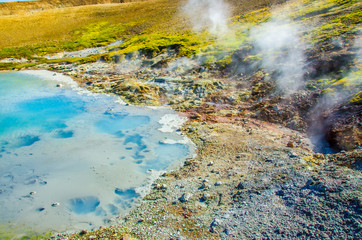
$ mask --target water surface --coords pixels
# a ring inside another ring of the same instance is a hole
[[[100,94],[80,93],[73,82],[66,78],[47,72],[28,72],[0,73],[0,224],[6,224],[29,227],[39,232],[51,230],[60,231],[97,228],[102,225],[111,224],[117,216],[126,212],[139,200],[143,189],[148,186],[152,175],[159,171],[174,167],[193,153],[193,146],[185,141],[184,137],[174,132],[160,131],[166,115],[175,120],[175,114],[170,110],[125,106],[117,102],[115,97]]]

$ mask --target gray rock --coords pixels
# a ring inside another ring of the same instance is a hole
[[[245,188],[244,184],[242,183],[244,182],[240,182],[237,187],[237,189],[241,190]]]
[[[202,200],[204,201],[208,201],[206,200],[210,199],[210,194],[206,193],[205,192],[202,196]]]
[[[192,195],[190,193],[186,192],[187,193],[183,193],[181,197],[178,199],[182,202],[186,202],[190,200],[188,199],[190,199]]]
[[[219,181],[218,180],[215,184],[215,186],[219,186],[223,184],[223,182]]]
[[[210,231],[213,233],[217,232],[216,231],[216,227],[219,226],[220,226],[221,222],[221,220],[219,219],[213,219],[215,220],[211,223],[210,227]]]

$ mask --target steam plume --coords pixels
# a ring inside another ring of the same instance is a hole
[[[262,63],[264,68],[270,72],[277,72],[276,81],[279,89],[287,94],[289,94],[299,89],[302,84],[302,79],[304,72],[305,59],[303,51],[304,47],[302,43],[299,39],[298,34],[300,29],[298,25],[284,20],[272,19],[271,21],[263,24],[251,30],[251,37],[255,40],[254,44],[257,51],[262,53]]]
[[[200,31],[206,28],[212,33],[216,35],[221,35],[228,31],[227,23],[227,19],[228,19],[230,15],[229,10],[229,5],[225,1],[221,0],[188,0],[186,4],[182,9],[184,13],[188,16],[192,24],[195,31]]]

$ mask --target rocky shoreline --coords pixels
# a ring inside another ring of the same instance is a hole
[[[183,129],[199,147],[198,157],[185,162],[185,166],[177,170],[164,174],[154,183],[151,191],[143,200],[142,204],[125,216],[120,218],[115,226],[103,228],[92,232],[83,232],[71,235],[55,235],[52,239],[98,239],[102,238],[115,239],[131,237],[142,239],[250,239],[272,238],[294,239],[317,238],[336,239],[341,237],[345,239],[357,239],[361,237],[361,172],[348,167],[337,165],[333,160],[337,158],[344,162],[354,154],[356,162],[360,162],[361,150],[333,155],[316,154],[311,150],[309,140],[299,133],[273,124],[252,120],[245,124],[232,122],[224,123],[209,123],[191,122],[185,125]],[[291,143],[295,144],[292,148]]]
[[[73,77],[81,86],[97,92],[114,93],[114,81],[117,84],[131,81],[133,85],[123,91],[132,92],[132,97],[142,101],[141,95],[147,95],[148,100],[137,104],[150,105],[159,105],[168,102],[174,109],[184,112],[190,119],[180,130],[190,138],[197,146],[198,150],[196,158],[187,160],[181,168],[164,174],[156,180],[149,194],[145,196],[141,204],[125,216],[120,216],[113,226],[105,227],[89,232],[85,230],[79,233],[55,234],[50,239],[210,239],[303,239],[307,238],[344,239],[361,239],[362,218],[361,173],[361,148],[336,154],[321,154],[315,152],[313,144],[305,133],[285,127],[281,124],[269,123],[255,118],[255,114],[244,107],[230,106],[225,98],[209,110],[203,105],[208,96],[226,90],[228,82],[216,80],[208,80],[212,73],[206,72],[197,76],[200,81],[206,79],[198,90],[187,85],[196,81],[188,81],[192,76],[170,80],[170,76],[154,76],[152,83],[165,84],[170,81],[170,85],[178,83],[183,96],[189,94],[189,100],[175,105],[170,99],[173,95],[162,94],[163,98],[152,99],[151,88],[142,88],[142,83],[135,81],[140,72],[123,73],[117,76],[109,72],[110,66],[99,62],[97,67],[84,65],[73,68],[73,66],[39,66],[43,68],[56,70]],[[189,109],[182,108],[186,103],[204,107]],[[128,97],[118,93],[127,101]],[[135,87],[133,93],[130,87]],[[197,104],[202,99],[202,104]]]

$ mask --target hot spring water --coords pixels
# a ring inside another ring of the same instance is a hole
[[[126,106],[116,102],[116,97],[100,94],[91,94],[85,91],[81,92],[69,78],[44,71],[0,73],[0,225],[28,226],[36,231],[57,231],[91,229],[108,223],[117,216],[125,212],[134,205],[152,178],[158,171],[173,167],[192,154],[194,149],[187,139],[175,132],[177,125],[182,124],[182,120],[170,110],[166,109],[145,108]]]

